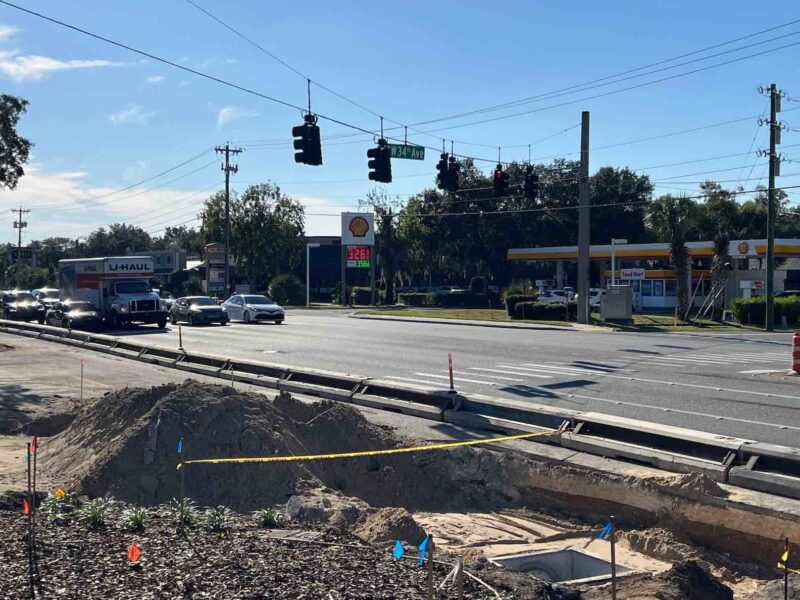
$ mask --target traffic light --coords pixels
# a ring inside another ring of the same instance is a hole
[[[504,172],[502,164],[498,164],[494,172],[493,179],[493,197],[502,197],[508,195],[508,182],[510,175]]]
[[[367,151],[368,165],[370,171],[368,176],[370,180],[386,183],[391,183],[392,179],[390,154],[390,150],[386,140],[382,138],[378,140],[378,146]]]
[[[448,161],[449,154],[443,152],[440,156],[440,160],[437,164],[437,187],[442,190],[450,190],[450,177]]]
[[[295,162],[309,165],[318,166],[322,164],[320,130],[317,124],[317,116],[309,113],[304,117],[305,122],[302,126],[293,127],[292,134],[294,138]]]
[[[449,177],[449,186],[448,190],[452,192],[458,191],[459,187],[460,170],[461,166],[460,164],[454,156],[450,156],[449,159],[448,171]]]
[[[534,171],[532,166],[528,165],[524,176],[523,191],[524,198],[533,199],[537,198],[539,189],[539,176]]]

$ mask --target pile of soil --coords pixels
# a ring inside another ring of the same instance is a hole
[[[193,530],[188,538],[178,532],[170,519],[152,520],[145,533],[131,534],[113,528],[91,529],[75,522],[65,525],[40,525],[37,532],[39,582],[37,598],[170,599],[200,599],[253,600],[270,598],[337,599],[384,599],[415,600],[425,597],[427,573],[415,560],[395,561],[387,550],[366,546],[347,534],[326,532],[321,542],[280,540],[256,525],[253,519],[235,517],[230,530],[223,536]],[[19,513],[0,510],[0,529],[3,533],[3,543],[0,547],[0,598],[14,600],[29,599],[26,551],[26,519]],[[487,598],[486,590],[468,579],[465,583],[465,597],[470,599]],[[136,542],[143,554],[137,566],[132,566],[125,555],[131,542]],[[449,570],[449,566],[436,564],[434,581],[441,582]],[[452,588],[436,598],[456,598]],[[524,598],[543,598],[547,596],[526,594]]]
[[[618,582],[617,596],[618,600],[733,600],[733,590],[718,581],[696,561],[690,560],[676,563],[670,570],[654,576],[645,575],[623,578]],[[583,597],[587,600],[603,600],[609,597],[608,585],[602,587],[584,591]]]
[[[84,406],[67,430],[48,441],[48,452],[40,457],[40,464],[55,480],[90,496],[110,495],[136,504],[159,504],[179,495],[180,483],[176,449],[179,439],[184,438],[188,458],[248,457],[317,454],[410,446],[412,442],[367,421],[355,407],[330,401],[304,403],[283,393],[271,400],[262,394],[235,391],[229,387],[188,380],[181,384],[170,384],[149,388],[125,389],[105,395]],[[536,489],[528,462],[512,455],[470,448],[450,451],[348,459],[263,464],[187,465],[185,473],[185,494],[205,505],[223,504],[242,511],[286,502],[287,498],[312,488],[327,487],[363,500],[372,506],[400,506],[410,509],[490,509],[519,505],[526,494],[520,486]]]
[[[418,545],[425,536],[425,532],[409,513],[404,508],[383,508],[365,515],[354,525],[353,533],[358,537],[372,543],[384,543],[399,540],[407,542],[413,545]]]

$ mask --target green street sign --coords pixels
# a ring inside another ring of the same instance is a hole
[[[425,156],[425,148],[422,146],[409,145],[389,144],[391,158],[418,160],[424,160]]]

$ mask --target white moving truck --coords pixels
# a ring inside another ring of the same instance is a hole
[[[156,323],[159,328],[165,328],[168,318],[166,303],[151,288],[150,280],[154,275],[154,262],[151,257],[130,256],[59,260],[59,286],[62,299],[91,301],[97,308],[108,327],[124,327],[132,323]]]

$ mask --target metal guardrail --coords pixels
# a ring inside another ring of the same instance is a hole
[[[574,411],[520,400],[431,390],[389,380],[217,356],[156,347],[104,334],[95,334],[14,321],[0,320],[0,332],[47,340],[214,377],[227,379],[233,376],[236,381],[388,410],[455,424],[509,433],[556,430],[541,441],[590,453],[650,465],[675,472],[701,472],[713,479],[747,488],[800,499],[800,449],[776,445],[591,412]]]

